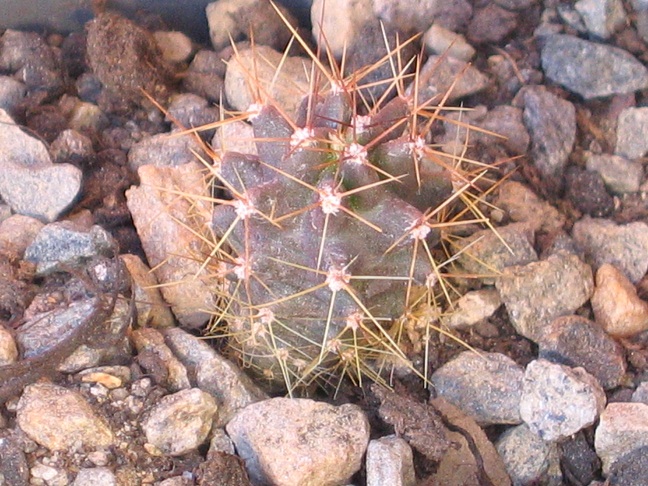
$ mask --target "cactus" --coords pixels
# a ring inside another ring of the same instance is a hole
[[[398,72],[387,83],[398,92],[390,101],[386,96],[371,103],[363,99],[361,80],[366,71],[343,77],[334,64],[325,69],[318,57],[302,42],[317,68],[312,72],[310,92],[303,100],[294,118],[284,112],[248,73],[259,99],[245,112],[220,123],[247,118],[253,128],[258,155],[213,151],[214,163],[204,161],[214,182],[213,214],[210,223],[214,238],[205,266],[215,275],[229,281],[211,331],[228,336],[228,349],[243,363],[273,383],[283,382],[289,392],[312,383],[336,386],[344,375],[361,385],[364,376],[383,383],[386,365],[413,367],[403,348],[404,334],[420,324],[428,337],[436,318],[457,296],[448,274],[453,256],[448,242],[453,227],[485,221],[476,203],[480,196],[478,186],[486,171],[483,165],[435,151],[429,143],[431,125],[442,116],[442,109],[432,106],[431,99],[421,102],[404,88],[406,77]],[[414,370],[425,378],[427,371]],[[411,84],[417,88],[415,73]]]

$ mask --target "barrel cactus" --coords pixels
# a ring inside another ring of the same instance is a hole
[[[403,345],[406,329],[423,326],[422,334],[429,332],[439,314],[457,297],[448,279],[448,262],[454,259],[447,240],[452,228],[484,220],[477,209],[479,179],[484,175],[484,166],[438,152],[430,143],[431,129],[440,111],[403,88],[405,78],[396,76],[390,83],[398,94],[368,104],[363,98],[357,74],[344,77],[325,69],[312,75],[310,91],[292,117],[259,88],[256,103],[232,121],[247,118],[253,129],[256,154],[214,150],[214,162],[206,163],[214,181],[213,213],[209,228],[215,239],[205,266],[227,282],[211,331],[227,335],[227,347],[239,361],[271,382],[285,384],[289,391],[315,383],[335,386],[345,375],[360,384],[364,377],[383,382],[387,367],[404,365],[422,375],[426,373],[412,366]]]

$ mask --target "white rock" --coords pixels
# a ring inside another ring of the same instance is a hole
[[[600,416],[600,421],[595,433],[595,449],[603,464],[603,472],[607,475],[611,466],[618,458],[627,453],[644,446],[648,446],[648,405],[643,403],[636,403],[618,402],[609,404]]]
[[[594,377],[581,368],[571,368],[567,366],[552,363],[546,360],[540,359],[531,362],[527,367],[524,378],[522,395],[520,402],[520,415],[531,430],[546,441],[559,441],[594,423],[604,409],[606,400],[605,392]]]
[[[412,450],[408,443],[401,438],[393,435],[370,441],[367,451],[366,466],[367,486],[381,486],[385,485],[400,486],[416,486],[416,481],[414,467]]]
[[[636,108],[633,107],[624,109],[619,115],[617,125],[617,138],[615,150],[615,154],[631,159],[642,157],[648,152],[648,107],[644,107]]]
[[[240,457],[245,461],[247,470],[253,482],[278,486],[331,486],[343,484],[361,467],[361,461],[369,440],[369,422],[359,407],[349,404],[338,407],[307,399],[275,398],[250,405],[241,411],[227,424],[226,429],[235,445]]]
[[[174,63],[179,63],[188,61],[193,51],[193,46],[190,38],[182,32],[174,31],[156,31],[154,35],[155,40],[162,53],[163,58],[168,61]]]
[[[72,485],[73,486],[118,486],[117,479],[112,471],[106,467],[98,467],[96,468],[84,468],[80,469]]]
[[[464,36],[451,31],[438,24],[433,24],[425,33],[423,37],[423,44],[430,53],[441,55],[447,53],[448,56],[464,61],[470,61],[474,56],[476,51],[466,40]]]
[[[150,409],[142,421],[141,425],[148,442],[164,453],[174,456],[183,455],[199,447],[206,439],[212,425],[213,418],[217,411],[216,401],[208,394],[198,389],[193,388],[165,396]]]

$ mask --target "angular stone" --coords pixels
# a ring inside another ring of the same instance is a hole
[[[617,138],[616,142],[615,153],[629,159],[635,159],[644,156],[648,151],[648,107],[632,107],[625,109],[619,114],[617,124]]]
[[[609,404],[600,416],[600,420],[595,433],[595,449],[603,464],[603,472],[606,476],[610,471],[611,465],[624,455],[642,447],[648,446],[648,405],[641,403],[630,403],[618,402]]]
[[[367,451],[366,464],[367,486],[381,486],[385,485],[402,486],[416,486],[416,480],[414,468],[412,449],[405,440],[394,435],[393,435],[370,441]]]

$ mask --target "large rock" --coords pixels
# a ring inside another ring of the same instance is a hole
[[[281,486],[331,486],[345,484],[361,466],[361,461],[369,441],[369,422],[358,406],[347,404],[337,407],[307,399],[275,398],[250,405],[241,411],[228,423],[226,430],[233,441],[240,456],[246,463],[246,467],[251,478],[255,483]]]

